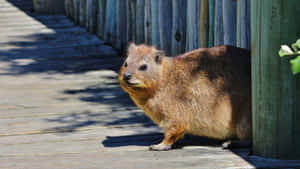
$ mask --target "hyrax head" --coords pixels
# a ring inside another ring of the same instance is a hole
[[[164,56],[164,52],[156,49],[156,48],[144,45],[139,45],[131,44],[128,48],[128,55],[121,68],[118,79],[122,88],[127,92],[132,92],[143,89],[152,88],[159,79],[161,75],[162,71],[162,61]]]

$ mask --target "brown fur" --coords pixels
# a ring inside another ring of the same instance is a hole
[[[119,74],[119,79],[121,86],[130,96],[137,105],[158,125],[164,129],[165,133],[165,137],[162,143],[152,148],[159,150],[169,149],[172,144],[186,133],[202,136],[225,140],[237,138],[241,140],[251,140],[251,95],[250,52],[244,49],[228,46],[219,46],[211,48],[201,48],[172,58],[164,56],[163,52],[158,50],[153,47],[142,45],[137,46],[133,44],[128,48],[128,57],[126,60],[127,68],[123,65]],[[123,76],[125,71],[129,72],[132,75],[131,84],[124,82]],[[147,70],[143,71],[138,69],[142,64],[147,64]],[[159,62],[155,61],[156,56],[159,56]]]

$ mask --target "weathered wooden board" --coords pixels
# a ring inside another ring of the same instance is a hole
[[[252,99],[253,121],[253,146],[254,154],[269,157],[288,159],[299,159],[299,146],[300,138],[296,135],[300,133],[295,128],[300,125],[294,118],[300,115],[300,111],[299,104],[297,104],[299,97],[299,88],[295,86],[299,85],[299,76],[292,76],[288,59],[278,57],[278,51],[281,44],[290,44],[294,42],[296,37],[300,34],[300,26],[297,22],[296,18],[291,16],[296,16],[300,14],[300,11],[297,7],[298,1],[294,0],[288,1],[281,0],[269,1],[252,0],[251,3],[252,8],[251,12],[252,32],[252,44],[251,48],[252,52]]]
[[[236,4],[237,6],[237,1],[235,0],[223,0],[223,17],[224,35],[224,44],[229,45],[235,46],[236,44],[236,32],[237,14],[237,10]]]
[[[201,2],[199,1],[194,0],[192,1],[187,1],[187,36],[186,47],[186,51],[190,51],[194,49],[196,49],[200,47],[200,16]]]
[[[251,47],[251,38],[250,21],[250,0],[242,0],[241,3],[241,17],[240,26],[241,32],[240,36],[241,40],[241,47],[244,48],[250,49]]]
[[[86,18],[86,26],[89,32],[96,33],[97,27],[97,7],[96,0],[87,0]]]
[[[64,1],[58,0],[33,0],[34,11],[35,10],[37,12],[44,13],[59,14],[63,14],[65,11],[64,5]]]
[[[103,39],[104,39],[105,25],[106,21],[105,23],[106,14],[105,16],[106,12],[106,0],[97,0],[98,4],[96,5],[98,6],[97,9],[98,9],[97,16],[97,29],[98,27],[97,31],[97,35]]]
[[[172,2],[172,46],[172,56],[174,56],[185,52],[186,36],[186,24],[187,20],[186,18],[187,10],[186,12],[187,6],[187,1],[185,0],[176,0]]]
[[[152,20],[151,15],[152,17],[151,8],[151,0],[146,0],[145,3],[145,12],[144,25],[145,39],[145,43],[151,45],[152,43],[152,23],[151,25]]]
[[[214,38],[215,22],[215,0],[209,0],[209,32],[208,47],[210,47],[214,46]]]
[[[120,10],[117,10],[116,13],[116,48],[120,49],[121,51],[125,51],[124,50],[127,45],[127,22],[126,24],[127,19],[126,6],[126,1],[124,0],[117,0],[116,3],[116,8]]]
[[[162,47],[161,46],[160,40],[159,27],[159,0],[151,0],[151,21],[152,39],[151,37],[152,41],[152,45],[158,48]]]
[[[87,0],[79,0],[79,22],[80,26],[85,27],[86,25],[86,11],[87,5],[86,7],[87,3]]]
[[[171,9],[172,4],[172,0],[160,0],[159,3],[159,24],[160,42],[161,48],[165,51],[166,55],[171,55],[171,45],[170,41],[172,38],[172,7]]]
[[[208,46],[209,30],[209,11],[208,0],[201,0],[201,4],[200,23],[200,46],[204,48]]]
[[[145,0],[137,0],[136,3],[136,43],[139,44],[144,43],[145,39],[145,31],[144,27],[145,13]]]
[[[109,43],[113,44],[115,42],[116,38],[116,0],[108,0],[106,3],[106,12],[105,19],[106,23],[105,25],[104,40],[108,42]]]

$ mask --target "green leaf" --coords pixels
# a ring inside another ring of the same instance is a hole
[[[297,43],[292,44],[292,48],[297,52],[299,51],[300,47],[300,39],[299,39],[295,42]]]
[[[285,45],[281,45],[281,47],[279,51],[279,56],[282,57],[290,55],[293,55],[294,53],[290,48],[289,46]]]
[[[293,74],[295,74],[300,73],[300,56],[297,57],[297,58],[290,60],[290,62]]]

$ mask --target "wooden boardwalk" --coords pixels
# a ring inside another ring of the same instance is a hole
[[[159,142],[162,138],[162,132],[143,115],[142,111],[136,108],[125,93],[121,91],[117,81],[117,73],[122,60],[113,49],[95,36],[76,26],[64,16],[38,15],[30,12],[32,5],[29,0],[0,0],[0,155],[0,169],[97,169],[101,168],[110,169],[173,168],[183,169],[216,168],[253,168],[257,167],[292,168],[300,167],[300,163],[290,161],[286,162],[264,159],[247,155],[248,150],[240,150],[236,152],[221,149],[219,145],[214,145],[208,141],[200,138],[188,137],[179,144],[177,149],[165,152],[158,152],[148,151],[148,146]]]

